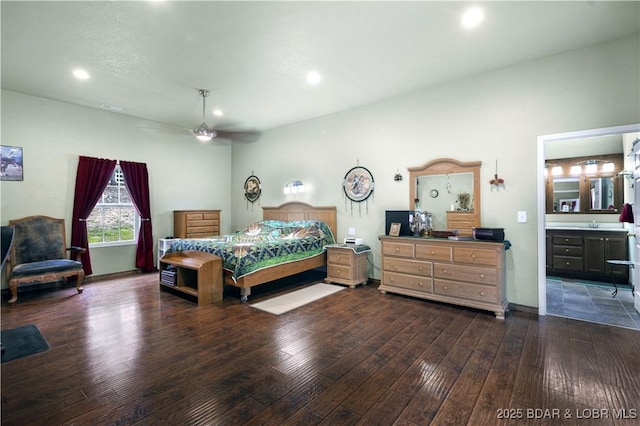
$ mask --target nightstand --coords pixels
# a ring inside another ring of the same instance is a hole
[[[329,283],[335,283],[347,285],[352,288],[359,284],[366,284],[368,279],[367,266],[367,257],[370,247],[363,244],[358,245],[350,244],[333,244],[326,246],[327,252],[327,276],[325,281]]]

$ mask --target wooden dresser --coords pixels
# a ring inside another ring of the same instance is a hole
[[[382,259],[382,276],[379,290],[383,293],[389,292],[486,310],[493,311],[498,319],[503,319],[508,307],[505,285],[506,268],[505,263],[505,247],[503,243],[474,241],[457,241],[445,239],[429,239],[417,237],[400,237],[380,236]]]
[[[179,238],[201,238],[220,234],[220,210],[182,210],[173,212],[174,220],[174,237]]]

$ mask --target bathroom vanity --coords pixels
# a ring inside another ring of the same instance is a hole
[[[614,278],[618,283],[627,283],[629,278],[628,268],[608,264],[606,260],[628,260],[628,241],[627,230],[622,228],[567,227],[546,228],[546,275],[595,281],[609,281]]]

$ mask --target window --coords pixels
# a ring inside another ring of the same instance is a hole
[[[91,246],[125,244],[135,244],[140,224],[140,219],[125,184],[124,176],[119,165],[117,165],[100,199],[87,220],[88,241]]]

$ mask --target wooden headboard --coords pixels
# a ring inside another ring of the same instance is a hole
[[[325,222],[329,227],[337,240],[337,210],[335,206],[326,206],[318,207],[300,202],[289,202],[276,207],[263,207],[263,220],[278,220],[285,221],[308,220],[313,220]]]

